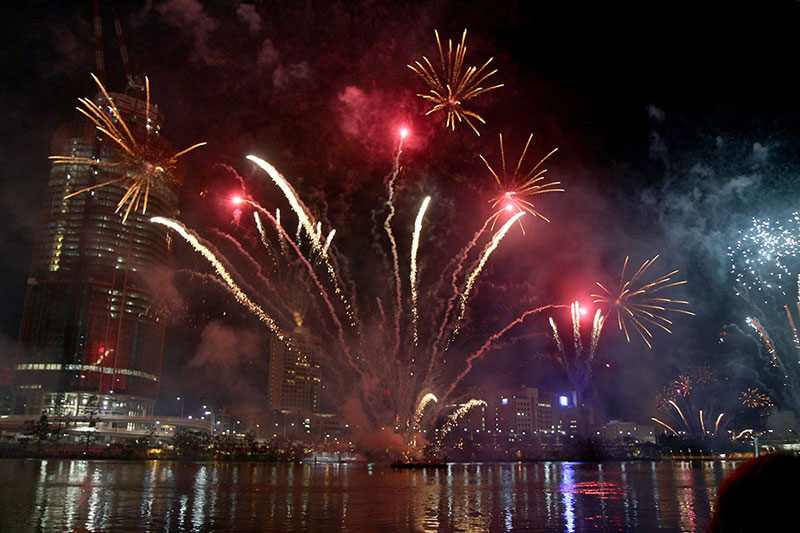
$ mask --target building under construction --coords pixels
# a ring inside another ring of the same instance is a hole
[[[120,177],[98,165],[54,163],[51,167],[26,296],[13,379],[11,415],[80,415],[87,402],[98,405],[100,415],[127,417],[151,416],[158,395],[165,331],[164,321],[147,280],[155,270],[170,265],[171,250],[167,228],[148,222],[151,216],[175,216],[181,179],[180,172],[170,187],[150,189],[146,215],[134,208],[124,220],[125,210],[116,209],[126,191],[120,184],[111,184],[67,198],[70,194]],[[124,93],[108,93],[134,138],[162,145],[166,151],[172,147],[159,135],[163,118],[156,106],[149,105],[138,76],[131,74],[118,20],[116,24],[128,80]],[[54,141],[56,155],[88,158],[100,162],[112,162],[121,148],[81,115],[61,130],[69,132]],[[98,76],[103,79],[103,69],[99,13],[95,9],[95,26],[98,50]],[[101,92],[92,101],[112,117],[110,103]]]

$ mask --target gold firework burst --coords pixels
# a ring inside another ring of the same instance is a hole
[[[616,313],[619,329],[625,333],[626,339],[630,342],[629,329],[637,332],[649,348],[653,348],[650,341],[653,336],[650,327],[655,326],[669,333],[672,322],[661,313],[674,312],[695,316],[693,312],[681,308],[680,306],[689,305],[687,301],[661,297],[656,294],[666,289],[687,283],[684,281],[673,281],[673,277],[679,270],[674,270],[647,283],[641,279],[659,256],[657,255],[643,263],[630,279],[626,279],[626,270],[629,258],[626,257],[620,277],[619,286],[613,292],[600,283],[596,283],[602,292],[591,295],[596,303],[607,306],[607,313]]]
[[[656,407],[659,412],[669,407],[669,402],[676,398],[675,391],[672,387],[664,386],[661,391],[656,394]]]
[[[701,387],[709,385],[715,381],[715,373],[713,369],[706,364],[702,364],[694,367],[690,367],[690,374],[694,383]]]
[[[120,176],[113,179],[81,189],[66,196],[65,199],[98,188],[118,183],[127,189],[118,203],[116,212],[120,211],[124,205],[128,204],[123,217],[123,223],[127,218],[131,209],[136,210],[142,201],[142,213],[146,213],[148,199],[151,188],[158,189],[168,188],[177,182],[174,174],[178,158],[194,149],[207,144],[202,142],[176,153],[166,148],[150,125],[150,99],[149,80],[145,78],[146,101],[145,134],[143,139],[138,139],[133,133],[106,89],[96,76],[91,75],[103,94],[107,106],[98,104],[87,98],[78,98],[82,106],[76,109],[92,121],[96,128],[116,145],[113,159],[109,161],[86,157],[54,155],[49,157],[56,164],[82,164],[97,167]]]
[[[740,394],[740,399],[743,405],[750,408],[766,407],[772,404],[771,398],[767,395],[760,392],[758,388],[749,388]]]
[[[471,66],[465,69],[464,62],[466,51],[465,42],[467,31],[465,28],[461,41],[453,51],[453,41],[449,39],[446,57],[437,31],[435,31],[442,69],[438,72],[424,55],[421,62],[417,61],[408,67],[424,80],[429,87],[429,94],[417,94],[422,98],[432,103],[433,107],[427,111],[426,116],[442,110],[446,113],[445,127],[455,130],[456,122],[465,121],[477,135],[481,135],[469,117],[485,124],[484,119],[477,114],[464,108],[464,103],[486,92],[502,87],[502,84],[482,88],[481,84],[497,72],[497,70],[485,71],[493,58],[486,61],[481,67]]]
[[[692,380],[689,375],[679,375],[676,380],[672,382],[672,387],[676,394],[685,397],[690,394],[694,387]]]
[[[558,181],[544,183],[546,170],[539,168],[558,148],[552,150],[527,172],[522,171],[523,162],[534,134],[530,134],[524,148],[516,165],[513,169],[509,169],[506,164],[503,137],[500,133],[501,173],[496,172],[483,155],[479,156],[489,170],[499,187],[499,194],[490,201],[493,209],[499,209],[492,217],[492,230],[498,217],[504,212],[515,213],[521,211],[525,211],[548,222],[550,221],[536,209],[531,197],[541,194],[552,192],[565,192]],[[520,224],[524,234],[524,227]]]

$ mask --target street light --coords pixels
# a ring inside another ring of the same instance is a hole
[[[179,395],[177,398],[176,396],[176,401],[180,402],[180,418],[183,418],[184,414],[184,401]]]

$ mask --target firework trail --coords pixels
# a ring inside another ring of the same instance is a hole
[[[277,337],[291,348],[291,342],[274,320],[264,312],[262,308],[252,301],[233,279],[226,269],[209,248],[202,244],[197,237],[184,226],[178,222],[164,217],[153,217],[149,221],[172,229],[180,235],[199,253],[209,262],[217,273],[224,281],[236,300],[248,309],[264,323]]]
[[[273,265],[274,269],[278,269],[278,263],[267,236],[257,211],[254,211],[253,214],[259,235],[261,241]]]
[[[530,135],[515,168],[511,172],[507,171],[504,145],[502,135],[500,133],[501,173],[499,176],[483,155],[479,156],[490,172],[499,187],[499,195],[490,201],[493,209],[499,208],[492,217],[492,230],[495,221],[505,211],[524,211],[535,217],[539,217],[548,222],[550,221],[536,209],[532,201],[534,196],[550,192],[564,192],[564,188],[559,188],[560,182],[541,183],[548,169],[539,169],[548,158],[557,151],[556,147],[526,173],[521,173],[521,167],[534,134]],[[524,234],[524,228],[520,222],[521,228]]]
[[[656,418],[652,417],[651,416],[651,420],[657,423],[670,430],[675,436],[679,435],[677,431],[676,431],[670,426],[664,422]]]
[[[428,372],[432,371],[433,366],[438,359],[440,354],[447,327],[450,323],[448,319],[453,311],[454,305],[460,294],[460,289],[457,283],[458,277],[470,252],[476,246],[479,239],[488,227],[491,219],[487,219],[481,228],[475,233],[473,237],[448,264],[444,268],[435,287],[442,286],[447,272],[454,266],[450,279],[449,287],[451,294],[443,308],[444,319],[441,323],[437,334],[433,344],[433,355],[431,358]]]
[[[675,312],[694,316],[693,312],[678,307],[688,305],[687,301],[677,300],[656,296],[657,293],[669,288],[685,284],[687,281],[672,281],[672,277],[678,272],[678,269],[645,283],[642,278],[649,268],[660,257],[657,255],[643,263],[630,279],[625,279],[628,256],[624,262],[618,288],[612,291],[600,283],[595,283],[603,292],[592,295],[594,302],[606,306],[608,315],[612,312],[616,314],[619,329],[624,332],[627,341],[630,342],[629,330],[632,329],[637,332],[648,347],[652,348],[650,340],[653,336],[648,326],[655,326],[669,333],[672,322],[663,315],[664,312]]]
[[[427,111],[426,116],[439,111],[444,111],[446,115],[445,126],[454,131],[456,122],[465,121],[477,135],[481,135],[470,119],[470,116],[485,125],[484,119],[477,114],[464,108],[464,103],[482,94],[504,86],[500,84],[481,88],[482,83],[498,71],[494,70],[485,73],[486,69],[493,59],[492,57],[479,68],[473,66],[463,69],[466,50],[465,41],[467,32],[465,28],[460,42],[453,53],[452,41],[448,39],[448,50],[446,59],[437,30],[435,32],[441,63],[441,70],[439,74],[429,60],[423,55],[424,65],[418,61],[408,67],[424,80],[430,90],[430,94],[417,94],[422,98],[432,103],[433,107]]]
[[[590,341],[590,347],[588,352],[584,357],[584,348],[582,340],[580,319],[581,313],[579,302],[575,301],[570,306],[570,314],[572,322],[573,340],[573,354],[568,354],[560,336],[555,320],[550,316],[549,320],[558,352],[553,358],[563,367],[571,384],[575,387],[581,404],[592,373],[592,364],[602,328],[603,319],[599,309],[595,314]]]
[[[134,135],[111,97],[99,79],[92,74],[92,77],[105,98],[110,115],[99,105],[87,98],[78,98],[83,107],[75,108],[93,123],[96,129],[117,146],[112,162],[86,157],[54,155],[50,157],[54,164],[82,164],[97,167],[113,173],[120,173],[120,177],[87,187],[66,195],[65,199],[99,188],[118,183],[128,189],[119,201],[115,212],[119,212],[128,203],[123,218],[123,224],[132,210],[136,210],[142,200],[142,213],[146,213],[150,188],[167,189],[179,183],[175,173],[178,158],[207,143],[198,143],[177,153],[168,150],[150,123],[150,100],[149,79],[145,77],[146,98],[145,107],[145,131],[143,141]]]
[[[449,416],[447,421],[443,425],[440,430],[439,442],[443,441],[447,434],[457,425],[459,420],[469,412],[473,408],[479,406],[486,406],[487,404],[484,400],[476,399],[471,399],[460,406]]]
[[[749,325],[756,331],[764,344],[767,348],[771,362],[775,368],[779,370],[785,379],[789,379],[786,373],[777,356],[777,352],[773,343],[769,335],[763,327],[758,319],[754,317],[747,317],[745,321]]]
[[[688,435],[698,436],[704,439],[709,436],[714,437],[718,435],[725,413],[721,412],[717,414],[712,432],[705,422],[714,417],[716,399],[722,391],[708,387],[718,381],[709,367],[703,365],[698,367],[691,367],[689,373],[679,375],[656,396],[657,406],[659,411],[666,409],[670,412],[675,422],[681,427],[683,432]],[[657,419],[653,419],[674,433],[678,435],[674,428]],[[692,414],[691,419],[687,419],[687,413],[697,413],[696,419]],[[701,405],[700,409],[696,408],[697,403]]]
[[[669,404],[677,411],[683,421],[685,426],[688,428],[690,427],[682,411],[675,401],[673,400],[669,400]]]
[[[400,328],[400,318],[402,306],[402,287],[400,275],[399,258],[396,240],[392,231],[391,222],[395,214],[395,207],[394,202],[396,191],[396,183],[401,169],[400,164],[400,157],[402,153],[403,136],[401,136],[394,159],[392,172],[390,173],[387,185],[387,199],[386,204],[388,211],[383,227],[389,239],[392,258],[392,265],[395,284],[394,305],[395,342],[394,347],[395,354],[399,352],[401,335]]]
[[[716,422],[715,423],[714,435],[718,435],[718,431],[719,429],[720,423],[725,414],[726,413],[720,413],[717,418]]]
[[[298,218],[298,222],[310,240],[314,251],[319,254],[325,264],[336,294],[344,306],[352,327],[356,326],[352,312],[352,308],[339,284],[334,268],[325,252],[325,248],[321,241],[321,224],[319,232],[315,231],[314,225],[305,206],[298,198],[293,188],[279,172],[269,163],[254,155],[248,155],[247,159],[253,162],[267,173],[281,190]]]
[[[415,221],[412,242],[410,262],[410,282],[412,302],[413,338],[415,347],[419,343],[417,327],[418,316],[417,301],[418,297],[417,284],[417,254],[419,245],[419,241],[424,215],[430,202],[431,197],[427,196],[424,200],[421,206]]]
[[[315,272],[309,260],[305,257],[297,244],[288,235],[277,219],[273,218],[270,212],[257,203],[251,200],[242,200],[246,203],[262,213],[274,224],[282,239],[289,243],[298,258],[313,282],[328,310],[330,316],[335,325],[338,339],[344,353],[350,366],[363,375],[362,371],[355,362],[350,349],[344,338],[344,328],[324,287]]]
[[[563,308],[567,306],[556,304],[552,304],[528,310],[523,313],[514,320],[488,338],[481,347],[467,358],[466,363],[466,367],[456,378],[452,383],[443,398],[448,398],[458,384],[472,369],[472,364],[474,360],[480,357],[493,346],[496,341],[516,325],[522,323],[528,316],[539,313],[548,309]]]
[[[476,279],[479,275],[491,255],[498,246],[512,225],[524,215],[524,212],[518,212],[513,216],[495,233],[490,242],[484,250],[476,266],[468,277],[464,288],[461,294],[459,306],[459,313],[457,319],[457,324],[452,335],[453,339],[458,334],[460,321],[462,321],[466,310],[466,304]]]
[[[421,399],[415,412],[411,424],[412,428],[418,428],[421,419],[428,404],[432,402],[436,403],[438,400],[434,394],[430,393],[426,393]]]
[[[600,337],[605,320],[605,317],[598,308],[595,314],[593,321],[593,325],[590,340],[590,345],[589,360],[592,361],[596,353]]]

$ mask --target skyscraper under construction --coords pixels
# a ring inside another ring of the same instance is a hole
[[[115,183],[66,198],[69,194],[119,177],[99,165],[73,164],[52,164],[28,285],[14,370],[12,414],[37,414],[45,412],[79,413],[90,396],[97,396],[102,412],[130,416],[151,416],[158,393],[165,329],[149,280],[158,269],[169,265],[171,252],[166,228],[148,222],[151,216],[175,216],[181,179],[179,174],[172,185],[150,189],[146,215],[134,208],[124,221],[125,208],[116,212],[126,189]],[[172,147],[159,134],[163,118],[156,106],[150,106],[135,84],[129,83],[128,94],[108,93],[135,139],[162,144],[166,151]],[[57,155],[84,157],[103,162],[113,162],[120,147],[82,116],[67,126],[70,133],[56,143]],[[92,101],[113,118],[108,100],[101,93]]]

